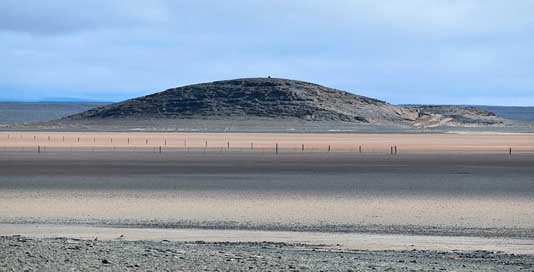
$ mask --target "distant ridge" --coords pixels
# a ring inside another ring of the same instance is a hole
[[[29,124],[49,121],[88,110],[97,107],[102,106],[109,103],[87,102],[0,102],[0,127],[12,126],[18,124]]]

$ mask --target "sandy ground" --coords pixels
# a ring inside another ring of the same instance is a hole
[[[40,239],[47,238],[63,238],[96,240],[161,241],[190,242],[201,241],[213,243],[228,242],[235,242],[257,243],[266,241],[280,243],[319,245],[346,250],[358,250],[381,251],[387,250],[408,251],[412,249],[443,252],[448,251],[484,251],[501,252],[509,254],[515,254],[534,255],[534,239],[452,236],[413,235],[399,234],[389,234],[329,232],[260,231],[256,230],[193,229],[135,228],[131,227],[125,228],[116,227],[81,225],[23,224],[0,224],[3,235],[10,236],[18,235]]]
[[[178,150],[245,151],[274,152],[278,144],[279,151],[292,152],[302,151],[303,144],[305,152],[323,152],[332,151],[359,152],[360,146],[363,153],[390,153],[392,145],[397,147],[400,153],[421,152],[434,153],[438,152],[495,153],[507,153],[512,146],[513,152],[528,153],[534,153],[534,134],[492,133],[420,134],[368,134],[322,133],[318,134],[286,133],[143,133],[80,132],[0,132],[0,150],[24,151],[37,151],[38,145],[46,150],[58,149],[66,151],[71,150],[99,150],[103,151],[118,150],[133,151],[158,149],[162,147],[163,151]]]
[[[302,237],[302,233],[318,233],[327,236],[323,240],[327,244],[339,244],[339,235],[398,235],[372,239],[385,247],[368,248],[365,258],[356,260],[345,251],[336,258],[337,266],[322,266],[333,255],[325,252],[307,255],[311,248],[303,244],[303,251],[293,244],[283,245],[282,256],[295,256],[296,261],[277,262],[273,252],[263,250],[272,244],[256,244],[261,241],[225,245],[221,251],[237,250],[245,256],[265,254],[273,270],[291,270],[288,265],[311,263],[310,269],[373,270],[362,265],[375,264],[375,270],[429,270],[437,267],[461,271],[515,271],[533,266],[524,257],[494,254],[475,250],[493,250],[530,254],[534,251],[534,139],[532,134],[156,134],[156,133],[0,133],[0,235],[20,234],[41,239],[18,242],[19,237],[4,237],[0,246],[8,257],[0,266],[22,269],[25,266],[47,269],[29,256],[62,254],[78,254],[65,248],[65,240],[45,239],[52,236],[62,236],[46,227],[28,232],[34,226],[65,226],[71,230],[82,225],[141,230],[135,235],[140,240],[150,240],[149,229],[178,231],[192,228],[205,231],[262,231],[274,235],[265,239],[281,242],[315,244],[309,239],[277,239],[274,231],[289,233],[290,238]],[[159,248],[160,241],[108,241],[94,244],[105,253],[87,248],[87,257],[72,263],[51,258],[66,269],[72,266],[116,270],[118,263],[133,265],[125,256],[142,252],[147,247]],[[194,256],[191,262],[174,263],[163,255],[154,260],[168,261],[168,270],[215,265],[240,270],[246,268],[240,264],[225,266],[225,254],[218,254],[218,244],[197,245],[196,253],[188,251],[192,245],[184,242],[171,242],[173,248],[187,248],[186,255]],[[426,244],[452,245],[452,248],[418,246],[431,251],[417,251],[421,259],[406,266],[408,242],[427,236]],[[483,239],[478,247],[463,247],[461,241]],[[450,248],[469,251],[459,258]],[[260,264],[244,262],[255,269],[264,270]],[[391,155],[391,146],[398,146],[398,155]],[[517,249],[507,250],[502,238]],[[365,243],[356,239],[353,243],[362,247]],[[151,263],[139,256],[136,262]],[[23,246],[29,255],[15,249]],[[111,260],[112,266],[101,261],[104,258]],[[339,261],[349,256],[350,262]],[[343,250],[358,250],[357,246]],[[210,234],[202,234],[207,241]],[[184,236],[175,241],[186,241]]]
[[[4,153],[0,160],[0,223],[57,223],[102,224],[120,226],[179,227],[312,231],[363,231],[367,232],[517,237],[534,237],[534,182],[534,157],[527,154],[510,156],[505,154],[489,155],[440,155],[418,154],[393,156],[389,155],[333,153],[307,154],[189,153],[179,152],[170,153],[90,152],[28,153]]]

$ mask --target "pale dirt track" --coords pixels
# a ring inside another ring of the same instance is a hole
[[[493,134],[477,133],[455,134],[354,134],[332,133],[317,134],[267,133],[139,133],[135,132],[123,133],[95,132],[0,132],[0,151],[37,151],[39,146],[44,150],[92,150],[100,151],[121,150],[126,151],[157,150],[161,147],[163,151],[181,150],[234,151],[251,151],[274,152],[277,144],[280,152],[295,152],[302,151],[303,145],[306,152],[328,152],[330,146],[330,151],[359,152],[361,146],[363,153],[390,153],[392,146],[397,146],[398,152],[409,153],[437,153],[441,152],[472,153],[507,153],[511,147],[514,153],[534,153],[534,134]]]

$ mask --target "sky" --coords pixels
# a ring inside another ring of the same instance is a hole
[[[0,100],[13,101],[72,100],[117,101],[185,85],[226,79],[267,76],[303,80],[400,104],[464,104],[534,106],[534,1],[524,0],[505,1],[481,0],[380,0],[276,0],[262,1],[240,0],[128,0],[46,0],[1,0],[0,5]]]

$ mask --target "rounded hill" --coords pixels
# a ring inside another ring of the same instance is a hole
[[[82,113],[67,117],[68,120],[109,119],[214,119],[237,117],[241,118],[298,119],[313,121],[338,121],[368,123],[395,122],[405,122],[416,118],[413,111],[375,99],[306,82],[293,80],[272,78],[247,78],[198,84],[169,89],[161,92],[93,109]]]

